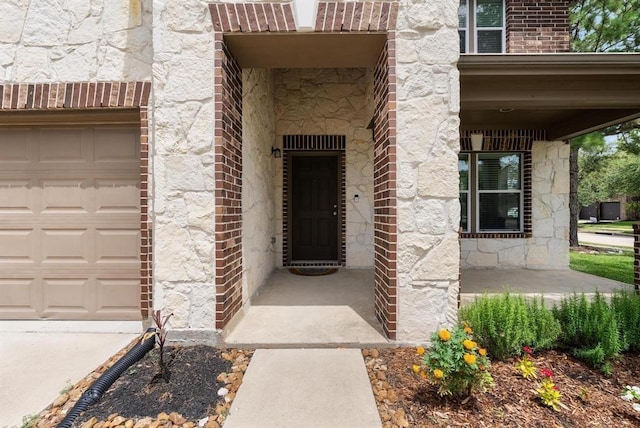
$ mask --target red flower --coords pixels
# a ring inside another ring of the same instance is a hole
[[[551,378],[554,374],[552,370],[544,368],[545,369],[541,369],[541,374],[546,377]]]
[[[553,387],[554,390],[558,390],[559,389],[555,384]]]
[[[522,348],[525,353],[529,355],[532,355],[533,353],[533,349],[528,346],[523,346]]]

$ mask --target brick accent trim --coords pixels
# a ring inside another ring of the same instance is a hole
[[[295,263],[291,261],[289,249],[289,197],[289,173],[288,168],[290,151],[311,151],[315,152],[330,151],[340,151],[340,158],[341,208],[341,236],[339,256],[337,263],[330,265],[343,266],[346,261],[346,156],[345,152],[346,148],[346,136],[342,135],[283,135],[283,195],[282,208],[283,218],[282,222],[283,234],[283,253],[282,260],[283,266],[315,266],[319,264],[315,263],[309,263],[305,262]]]
[[[139,108],[140,116],[140,226],[141,240],[140,257],[141,261],[140,272],[141,289],[140,294],[141,316],[147,319],[152,305],[153,278],[152,261],[152,225],[148,213],[149,154],[148,131],[148,113],[147,108],[152,84],[147,81],[122,82],[118,81],[104,82],[80,82],[18,83],[0,84],[0,111],[31,111],[77,109],[108,109]]]
[[[210,11],[213,21],[214,31],[227,33],[234,32],[292,32],[296,31],[296,25],[291,3],[287,3],[277,2],[273,3],[267,2],[257,2],[253,3],[215,3],[209,4]]]
[[[322,1],[318,3],[318,10],[316,18],[315,31],[331,32],[352,31],[366,32],[369,31],[387,31],[395,29],[396,25],[398,10],[398,4],[396,0],[389,1],[364,1],[352,2],[330,1]]]
[[[569,6],[569,0],[530,1],[525,0],[506,0],[506,37],[507,53],[554,53],[569,52],[570,46],[570,34],[568,10]]]
[[[461,152],[472,152],[471,139],[471,134],[484,134],[482,150],[489,151],[530,151],[534,140],[543,141],[547,141],[546,130],[460,130],[460,140]]]
[[[29,110],[101,108],[135,108],[148,105],[148,100],[151,88],[151,83],[142,81],[132,82],[90,82],[81,82],[27,83],[0,84],[0,110]]]
[[[636,293],[640,295],[640,223],[633,223],[634,239],[634,288]]]
[[[241,203],[242,181],[242,70],[229,51],[220,32],[215,32],[215,42],[214,77],[215,81],[214,90],[216,102],[216,110],[214,118],[215,188],[215,250],[216,268],[215,275],[216,297],[216,329],[222,329],[239,310],[242,305],[242,211]]]
[[[146,106],[140,107],[140,148],[141,166],[140,189],[141,231],[141,309],[143,318],[148,318],[150,309],[152,311],[153,283],[153,243],[152,228],[153,224],[149,216],[148,192],[149,186],[149,147],[148,136],[149,132],[148,119],[148,110]]]
[[[374,125],[374,234],[375,256],[374,264],[375,278],[375,311],[385,333],[389,339],[395,340],[397,332],[397,211],[396,182],[396,110],[395,37],[394,33],[388,33],[386,43],[378,59],[374,74],[374,99],[375,109],[373,121]]]
[[[533,168],[531,152],[534,140],[546,140],[546,132],[542,130],[494,130],[474,131],[466,130],[461,132],[460,143],[462,152],[471,152],[471,134],[484,133],[483,151],[522,152],[523,184],[523,232],[515,233],[511,232],[501,233],[496,232],[488,233],[478,233],[460,232],[460,238],[514,239],[531,238],[533,234],[532,197],[532,172]]]

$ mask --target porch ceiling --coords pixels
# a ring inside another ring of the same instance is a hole
[[[297,33],[293,34],[273,33],[231,33],[225,35],[225,40],[229,49],[242,68],[329,68],[374,67],[386,40],[386,33]]]
[[[594,130],[640,117],[640,54],[574,54],[484,55],[462,55],[458,64],[461,86],[461,130],[501,129],[545,129],[549,139],[562,141]]]

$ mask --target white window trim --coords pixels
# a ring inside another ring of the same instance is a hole
[[[477,44],[478,46],[478,31],[485,30],[501,30],[502,51],[497,53],[506,53],[506,0],[502,0],[503,4],[503,14],[502,19],[503,23],[502,27],[478,27],[476,23],[477,22],[476,11],[476,0],[465,0],[467,13],[464,30],[465,32],[465,53],[470,54],[478,54]],[[473,46],[471,46],[469,35],[472,30],[474,34],[473,42]],[[471,21],[470,16],[471,12],[473,15],[473,27],[471,30],[470,25]]]
[[[499,234],[524,233],[524,169],[523,165],[524,159],[522,152],[489,152],[492,154],[515,155],[519,155],[520,181],[520,189],[490,190],[479,190],[479,175],[477,172],[478,155],[484,152],[467,152],[469,164],[469,180],[473,180],[475,190],[472,192],[471,188],[466,192],[468,196],[467,203],[467,230],[463,230],[463,233],[488,233]],[[519,194],[519,205],[518,209],[519,223],[519,228],[506,230],[504,229],[480,229],[480,204],[479,202],[481,193],[490,194],[502,193],[511,194]],[[473,209],[474,215],[473,222],[470,216],[472,201],[475,201]],[[472,193],[475,198],[468,198]]]
[[[472,193],[470,184],[472,176],[472,171],[471,173],[472,165],[471,158],[471,153],[460,153],[467,156],[467,162],[469,170],[467,176],[467,190],[461,190],[459,194],[466,194],[467,206],[466,212],[467,218],[467,225],[466,229],[462,229],[462,233],[469,233],[471,229],[471,201],[470,196]]]

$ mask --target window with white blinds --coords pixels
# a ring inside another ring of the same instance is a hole
[[[461,53],[500,53],[504,52],[505,30],[505,11],[504,0],[460,0],[458,12],[459,24],[460,48]],[[472,15],[468,11],[473,11]]]
[[[521,153],[493,153],[476,153],[460,154],[459,159],[460,189],[461,219],[460,226],[464,232],[522,232],[523,226],[523,208],[522,161]]]

